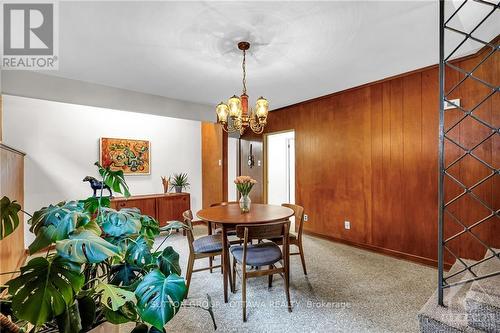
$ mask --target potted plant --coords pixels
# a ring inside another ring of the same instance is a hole
[[[177,193],[181,193],[183,189],[185,189],[189,188],[190,184],[189,185],[187,173],[180,173],[178,174],[174,174],[169,180],[171,189],[175,188],[175,192]]]
[[[159,251],[161,244],[154,248],[154,238],[162,231],[167,231],[169,236],[172,230],[186,227],[182,222],[174,222],[160,229],[157,221],[135,209],[125,208],[118,211],[110,208],[110,198],[102,197],[102,188],[100,196],[77,201],[62,202],[39,209],[29,218],[30,230],[37,236],[29,248],[30,254],[46,250],[46,255],[34,257],[21,267],[19,275],[7,282],[8,297],[0,300],[0,329],[36,332],[87,332],[105,322],[116,324],[135,322],[137,327],[131,332],[164,332],[164,325],[175,316],[186,296],[187,289],[184,280],[180,275],[179,255],[171,246]],[[19,224],[18,212],[22,211],[20,205],[6,197],[1,198],[0,240],[12,233]],[[122,171],[112,171],[96,163],[104,184],[127,197],[131,196]],[[210,305],[208,310],[213,318]]]
[[[251,200],[249,194],[253,187],[257,182],[257,181],[253,179],[249,176],[239,176],[233,181],[236,185],[237,189],[241,196],[239,202],[240,208],[242,213],[246,213],[250,211]]]

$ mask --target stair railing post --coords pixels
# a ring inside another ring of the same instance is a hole
[[[439,0],[439,150],[439,169],[438,192],[438,304],[444,307],[443,298],[443,285],[444,263],[443,258],[444,234],[444,210],[445,206],[444,197],[444,174],[445,170],[444,161],[444,84],[445,77],[444,56],[444,30],[445,0]]]

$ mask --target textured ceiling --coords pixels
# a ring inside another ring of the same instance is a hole
[[[48,74],[179,99],[214,105],[232,95],[241,93],[241,52],[235,47],[239,40],[249,40],[252,44],[247,61],[248,93],[252,104],[260,94],[268,98],[273,109],[436,63],[438,59],[437,1],[397,1],[279,2],[60,2],[60,58],[59,71]],[[462,14],[455,19],[459,28],[469,28],[473,25]],[[466,54],[479,45],[463,45],[458,54]],[[475,6],[466,12],[474,14]]]

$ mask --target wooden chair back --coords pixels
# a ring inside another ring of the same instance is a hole
[[[194,249],[193,245],[194,239],[192,224],[193,216],[191,210],[185,210],[182,215],[184,224],[188,227],[186,231],[189,247],[191,253],[194,253]]]
[[[236,225],[236,235],[240,238],[244,238],[246,233],[248,240],[257,239],[269,239],[282,237],[286,234],[288,234],[288,230],[283,230],[286,225],[288,228],[289,221],[284,221],[282,222],[278,222],[262,224],[256,224]]]
[[[281,205],[284,207],[287,207],[293,210],[295,219],[295,224],[297,228],[298,236],[299,240],[302,237],[304,217],[304,208],[301,206],[293,204],[292,204],[285,203]]]
[[[256,224],[236,225],[236,233],[239,238],[243,238],[243,260],[242,267],[244,267],[244,271],[246,271],[246,261],[249,242],[254,239],[271,239],[282,238],[283,249],[282,253],[284,260],[284,269],[287,270],[288,268],[289,239],[289,221],[280,221],[282,222],[277,222],[262,224]]]

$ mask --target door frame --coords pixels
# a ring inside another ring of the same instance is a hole
[[[267,159],[268,145],[268,136],[273,135],[286,133],[293,132],[295,141],[294,148],[294,155],[296,158],[296,146],[295,129],[288,129],[284,130],[272,132],[268,132],[263,134],[263,203],[266,204],[268,203],[268,163]],[[296,190],[297,186],[296,181],[296,168],[294,168],[295,172],[295,185],[294,183],[295,199],[296,197]]]

